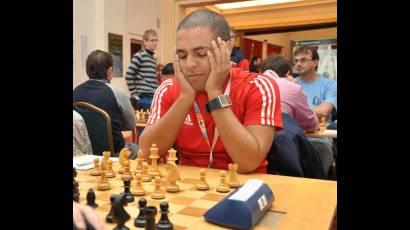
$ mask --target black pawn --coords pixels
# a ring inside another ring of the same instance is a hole
[[[137,227],[145,227],[146,222],[145,218],[145,214],[144,212],[147,202],[145,198],[140,198],[138,202],[140,211],[139,212],[138,216],[135,218],[134,222],[134,226]]]
[[[87,205],[93,208],[97,208],[98,206],[99,205],[95,203],[96,197],[96,196],[92,188],[90,188],[86,195]]]
[[[161,218],[157,224],[157,229],[160,230],[173,230],[173,226],[168,217],[169,210],[168,212],[168,210],[169,206],[167,202],[161,202],[160,205]]]
[[[128,203],[134,202],[134,200],[135,200],[133,195],[132,195],[130,191],[130,187],[131,181],[129,179],[125,179],[127,180],[124,180],[123,185],[124,183],[124,191],[127,202]]]
[[[80,194],[79,191],[78,187],[79,185],[77,181],[73,180],[73,200],[78,203],[79,201]]]
[[[112,214],[113,207],[114,201],[116,197],[116,195],[112,195],[111,194],[110,199],[111,208],[109,212],[106,216],[106,222],[111,223],[113,223]]]
[[[145,215],[146,224],[145,225],[145,229],[148,230],[156,230],[155,217],[157,212],[157,208],[154,206],[147,206],[144,211]]]
[[[76,182],[75,178],[77,175],[76,169],[74,167],[73,170],[73,200],[78,203],[79,201],[80,194],[79,192],[79,188],[78,190],[79,185],[77,181]]]

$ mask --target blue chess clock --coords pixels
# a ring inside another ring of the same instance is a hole
[[[274,197],[273,193],[267,184],[260,180],[250,179],[246,183],[207,211],[204,215],[205,220],[209,222],[231,228],[242,229],[249,229],[256,225],[256,224],[270,208],[274,201]]]

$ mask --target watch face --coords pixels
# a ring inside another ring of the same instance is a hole
[[[221,103],[221,107],[224,107],[232,105],[231,104],[231,100],[230,102],[229,96],[225,95],[221,96],[220,95],[219,99]]]

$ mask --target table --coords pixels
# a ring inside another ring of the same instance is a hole
[[[275,201],[269,211],[256,226],[256,230],[276,229],[280,230],[284,229],[311,230],[330,229],[335,214],[337,203],[337,182],[335,181],[301,178],[264,174],[239,174],[238,178],[242,185],[249,179],[258,179],[262,180],[269,185],[273,192],[275,197]],[[215,169],[206,169],[206,179],[211,188],[209,192],[199,191],[190,188],[186,185],[194,185],[195,181],[199,181],[199,168],[186,166],[178,166],[181,178],[181,182],[177,183],[181,186],[181,191],[175,194],[167,193],[165,200],[169,200],[170,210],[169,218],[174,225],[174,229],[225,229],[225,228],[206,222],[202,215],[207,210],[229,193],[216,193],[215,188],[219,181],[219,170]],[[108,201],[110,194],[117,194],[123,191],[122,185],[122,181],[118,179],[121,174],[117,174],[117,178],[109,179],[113,189],[106,191],[99,191],[96,189],[98,177],[93,177],[89,175],[89,171],[78,171],[78,175],[76,179],[79,183],[80,195],[80,203],[86,203],[85,198],[87,192],[90,187],[93,187],[97,197],[97,202],[100,206],[96,210],[99,215],[104,221],[110,207],[108,203],[101,204],[100,198]],[[126,224],[130,229],[138,229],[133,226],[133,222],[138,213],[138,197],[135,197],[136,201],[125,207],[131,218]],[[183,198],[184,194],[189,194],[190,197],[195,197],[208,196],[213,198],[207,201],[189,198]],[[155,205],[159,210],[159,202],[164,200],[157,201],[147,197],[148,201],[148,205]],[[186,199],[191,199],[192,205],[197,207],[186,207],[183,205]],[[191,217],[181,214],[183,211],[198,214]],[[162,175],[166,174],[165,166],[160,164],[160,170]],[[148,192],[153,190],[153,185],[143,185]],[[119,170],[119,165],[116,161],[113,166],[115,171]],[[131,169],[135,169],[136,161],[131,161]],[[111,229],[116,225],[107,223],[107,229]],[[155,221],[158,221],[160,215],[158,213]],[[179,209],[181,213],[173,213]],[[171,202],[178,201],[179,205]],[[216,201],[210,201],[216,197]]]
[[[306,132],[305,131],[306,136],[310,137],[325,138],[337,138],[337,130],[333,130],[327,129],[323,131],[319,131],[319,130],[312,133]]]

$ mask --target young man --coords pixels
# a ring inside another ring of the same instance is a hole
[[[156,73],[156,60],[154,57],[154,52],[157,47],[157,35],[155,31],[150,29],[145,31],[143,35],[143,43],[145,48],[135,53],[133,57],[130,65],[126,73],[126,79],[129,90],[131,94],[131,101],[133,105],[138,106],[142,108],[149,108],[152,102],[152,99],[156,89],[157,89],[158,85]]]
[[[260,172],[265,174],[267,165],[266,156],[271,147],[275,133],[275,128],[282,129],[279,92],[277,85],[271,78],[245,72],[237,68],[230,68],[229,26],[226,21],[221,15],[209,10],[197,10],[188,15],[178,26],[176,37],[176,54],[174,62],[175,78],[165,80],[158,89],[154,97],[148,124],[140,138],[140,145],[147,159],[149,153],[149,149],[154,142],[158,145],[160,155],[164,155],[175,144],[179,152],[179,164],[184,165],[227,169],[230,162],[238,163],[238,172],[243,173]]]
[[[87,74],[90,79],[76,87],[73,92],[73,102],[87,102],[107,112],[110,117],[111,122],[114,146],[115,153],[111,154],[118,154],[125,145],[125,142],[121,131],[130,130],[134,130],[136,126],[136,121],[135,114],[128,96],[120,89],[110,84],[110,82],[113,76],[113,59],[110,53],[99,50],[95,50],[88,55],[86,62],[86,70]],[[128,146],[132,154],[132,158],[136,157],[138,149],[137,145],[132,143],[128,143]],[[102,155],[102,153],[93,153],[96,155]]]
[[[294,118],[304,131],[313,132],[318,129],[318,118],[309,106],[307,102],[307,98],[304,94],[301,86],[295,83],[291,79],[290,81],[288,77],[291,71],[291,65],[290,61],[279,55],[272,55],[267,57],[264,61],[262,66],[262,70],[264,75],[272,77],[277,83],[279,87],[280,91],[281,107],[281,111],[286,113],[290,115]]]
[[[303,46],[294,51],[294,58],[293,62],[299,75],[296,79],[296,83],[302,86],[303,92],[307,97],[309,106],[312,108],[319,120],[323,117],[327,117],[327,122],[331,124],[331,115],[333,108],[337,109],[337,85],[336,81],[323,77],[316,72],[319,64],[319,56],[316,48],[307,46]],[[327,173],[331,164],[333,161],[333,141],[329,138],[309,138],[319,151],[320,152],[325,172]]]

